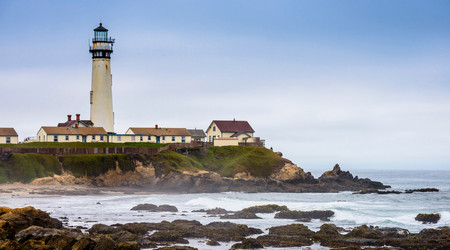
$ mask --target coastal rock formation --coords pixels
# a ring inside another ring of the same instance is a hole
[[[290,210],[286,207],[288,206],[281,206],[274,204],[267,204],[269,205],[264,205],[248,207],[249,208],[242,209],[242,211],[256,213],[273,213],[279,211],[283,211]]]
[[[276,213],[274,218],[283,219],[295,219],[300,220],[304,222],[311,221],[311,219],[318,219],[326,221],[328,221],[330,217],[334,215],[334,212],[330,210],[324,210],[304,211],[296,211],[287,210]]]
[[[220,219],[261,219],[261,217],[256,216],[255,213],[242,211],[238,211],[233,214],[227,214],[220,217]]]
[[[140,204],[130,209],[133,210],[143,210],[151,212],[178,212],[178,209],[174,206],[169,205],[165,204],[159,206],[152,204],[144,203],[146,204]]]
[[[339,165],[340,164],[336,164],[332,171],[328,171],[322,174],[318,179],[320,184],[326,184],[331,190],[340,191],[348,191],[366,189],[385,189],[385,186],[380,182],[372,181],[367,178],[362,178],[354,177],[350,172],[346,171],[342,171]]]
[[[440,219],[440,215],[439,213],[431,214],[425,214],[419,213],[415,218],[416,221],[420,221],[424,224],[428,224],[437,223]]]
[[[217,172],[202,170],[190,167],[185,170],[175,170],[170,167],[161,163],[145,160],[143,156],[136,156],[122,157],[134,162],[126,170],[116,161],[115,166],[97,175],[75,177],[68,172],[50,177],[36,179],[31,183],[39,185],[86,185],[98,187],[128,187],[150,191],[177,192],[185,193],[218,192],[236,191],[241,192],[323,192],[356,191],[364,189],[385,189],[384,185],[379,182],[354,177],[347,171],[341,171],[339,165],[335,166],[332,171],[325,172],[320,178],[316,179],[308,172],[286,160],[282,160],[284,165],[274,168],[269,172],[265,169],[267,175],[254,175],[248,170],[235,173],[232,177],[223,176]],[[198,164],[188,157],[182,156],[189,164]],[[167,153],[165,157],[178,157],[177,152]]]

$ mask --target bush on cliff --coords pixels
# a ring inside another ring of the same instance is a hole
[[[13,154],[6,160],[0,160],[0,183],[9,182],[22,182],[27,183],[37,178],[52,176],[55,174],[61,174],[61,168],[59,164],[58,159],[52,155],[27,153],[25,154]]]
[[[247,172],[256,177],[267,177],[276,169],[282,167],[287,160],[281,157],[270,150],[263,147],[228,146],[222,147],[211,147],[203,151],[198,150],[196,151],[192,151],[192,157],[197,160],[208,170],[216,172],[223,176],[231,177],[240,172]]]
[[[76,177],[88,176],[89,177],[98,176],[105,173],[110,170],[116,169],[116,161],[119,168],[123,171],[129,171],[135,169],[135,160],[145,161],[144,156],[127,154],[128,155],[118,154],[104,155],[98,154],[100,155],[68,155],[60,156],[60,160],[62,163],[64,169],[67,173],[69,171]]]

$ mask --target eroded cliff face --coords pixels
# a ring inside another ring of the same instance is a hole
[[[102,187],[133,187],[145,189],[147,191],[162,191],[188,193],[211,192],[240,191],[238,192],[326,192],[349,191],[360,190],[366,188],[376,188],[381,189],[385,187],[379,182],[374,182],[368,179],[363,179],[355,178],[348,172],[341,171],[337,164],[334,169],[323,174],[319,179],[315,179],[312,175],[296,165],[291,163],[286,163],[281,168],[274,170],[270,176],[266,177],[256,177],[247,172],[241,172],[237,173],[232,177],[223,177],[217,173],[205,170],[189,171],[163,171],[151,163],[146,165],[140,161],[136,161],[136,166],[133,170],[124,172],[118,167],[96,177],[86,177],[78,178],[66,173],[52,177],[36,179],[32,184],[59,184],[66,185],[81,184]]]

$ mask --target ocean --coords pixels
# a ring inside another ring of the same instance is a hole
[[[273,214],[256,214],[263,219],[231,220],[222,220],[218,217],[211,217],[203,213],[191,212],[200,209],[209,209],[219,207],[233,211],[256,205],[272,204],[285,205],[292,210],[333,210],[335,214],[329,223],[348,229],[364,224],[382,227],[397,227],[407,229],[411,232],[416,233],[425,228],[435,228],[443,226],[450,226],[450,171],[362,171],[352,170],[352,175],[357,175],[361,178],[369,178],[392,186],[391,190],[403,191],[407,189],[414,189],[431,187],[438,188],[439,192],[403,194],[369,194],[361,195],[350,192],[330,193],[241,193],[237,192],[188,194],[111,194],[76,196],[58,196],[24,197],[17,196],[0,198],[1,205],[13,208],[31,206],[49,212],[51,216],[60,219],[66,217],[66,225],[71,227],[82,226],[88,228],[97,223],[109,224],[135,222],[159,222],[163,220],[172,221],[176,219],[195,220],[205,224],[215,221],[229,221],[262,229],[266,233],[269,227],[299,223],[288,219],[275,219]],[[130,211],[133,206],[141,203],[166,204],[176,206],[180,212],[159,212]],[[438,213],[442,216],[437,224],[423,224],[414,220],[417,213]],[[216,247],[206,246],[206,239],[190,240],[190,245],[202,249],[229,249],[234,242],[226,243]],[[301,222],[312,230],[317,231],[324,222],[317,220],[309,222]],[[314,244],[311,249],[327,249]]]

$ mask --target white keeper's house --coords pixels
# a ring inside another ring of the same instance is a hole
[[[17,144],[18,142],[18,135],[14,128],[0,128],[0,144]]]
[[[253,144],[261,144],[261,146],[264,144],[259,137],[254,137],[255,131],[247,121],[227,120],[213,120],[209,126],[206,131],[208,142],[214,142],[214,146],[238,145]]]
[[[43,142],[108,142],[108,135],[106,131],[103,127],[56,127],[44,126],[40,128],[37,134],[36,141]]]
[[[164,143],[190,143],[192,139],[192,136],[186,128],[165,128],[159,127],[156,124],[154,128],[150,127],[131,127],[127,130],[125,134],[109,134],[110,141],[115,143],[134,142],[141,142]]]

